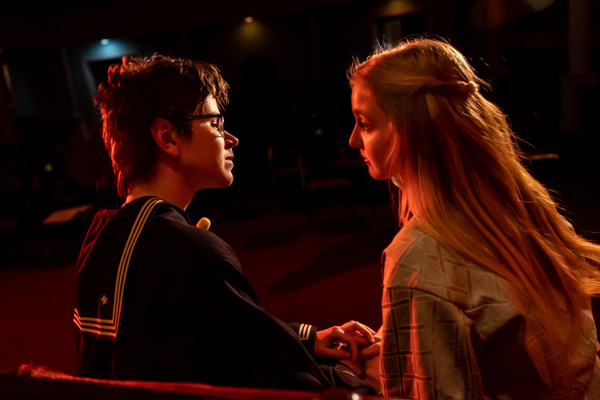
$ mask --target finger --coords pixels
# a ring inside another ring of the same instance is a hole
[[[323,348],[320,352],[319,356],[323,357],[327,357],[334,358],[340,360],[349,360],[350,358],[350,353],[347,351],[335,348]]]
[[[356,362],[359,353],[358,348],[357,342],[366,340],[363,337],[350,335],[344,333],[336,332],[330,336],[335,341],[340,341],[346,344],[346,350],[350,355],[349,359],[353,362]]]
[[[356,331],[360,333],[368,339],[371,343],[375,343],[374,335],[376,332],[369,327],[365,325],[355,321],[351,321],[341,326],[341,329],[345,332]]]
[[[353,336],[353,339],[359,347],[360,349],[368,347],[374,344],[368,340],[369,339],[362,336]]]
[[[341,330],[332,331],[330,335],[327,339],[329,343],[336,343],[340,342],[344,343],[349,346],[353,345],[358,346],[362,348],[367,347],[373,344],[365,337],[359,334],[354,334],[353,332],[345,333]]]
[[[381,350],[381,347],[379,343],[375,344],[362,350],[362,352],[365,356],[370,357],[379,355]]]
[[[345,333],[349,335],[355,336],[364,337],[364,335],[358,331],[346,331]]]
[[[365,361],[380,354],[380,346],[378,343],[369,347],[362,349],[359,355],[359,361]]]
[[[340,338],[345,333],[340,327],[336,326],[335,326],[323,331],[317,332],[317,334],[321,333],[322,332],[327,334],[325,335],[320,338],[319,339],[329,344],[335,343],[337,338]]]
[[[347,333],[339,336],[344,342],[348,342],[352,341],[362,348],[367,347],[368,347],[374,344],[373,342],[369,341],[369,339],[359,334]]]
[[[350,340],[348,344],[349,344],[350,348],[350,360],[354,363],[356,363],[359,354],[358,347],[356,341],[357,340]]]
[[[347,330],[343,328],[349,327],[347,328],[356,327],[360,327],[361,330],[365,330],[370,332],[372,334],[376,334],[376,330],[375,332],[373,329],[366,325],[362,323],[355,321],[350,321],[343,325],[342,324],[342,329]]]
[[[343,359],[349,359],[356,363],[358,356],[358,351],[357,340],[362,339],[362,338],[357,336],[353,336],[346,334],[340,329],[332,331],[332,332],[328,339],[333,343],[338,342],[342,342],[346,344],[345,350],[350,355]]]
[[[355,332],[346,333],[339,327],[334,327],[330,329],[330,334],[327,338],[327,343],[336,343],[340,342],[345,344],[346,346],[345,350],[349,353],[349,359],[355,363],[358,358],[359,354],[359,344],[361,348],[366,347],[372,344],[374,342],[369,341],[369,339],[360,334],[356,334]],[[337,349],[341,349],[339,347],[329,346]]]

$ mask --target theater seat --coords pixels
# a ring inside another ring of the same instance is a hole
[[[142,400],[204,399],[285,400],[374,400],[383,398],[375,396],[362,396],[345,390],[337,389],[316,392],[252,388],[220,387],[197,383],[181,383],[138,381],[126,381],[80,378],[52,370],[46,367],[29,364],[24,364],[16,370],[0,371],[0,400],[48,400],[52,399],[61,400],[102,399],[121,400]]]

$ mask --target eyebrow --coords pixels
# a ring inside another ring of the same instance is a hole
[[[367,119],[373,119],[375,118],[371,115],[370,115],[362,110],[353,108],[352,111],[354,114],[358,114],[363,117]]]
[[[218,112],[212,112],[205,110],[203,110],[201,115],[206,115],[204,116],[211,115],[211,117],[205,117],[204,119],[208,121],[212,119],[217,118],[220,116],[222,116],[222,114]]]

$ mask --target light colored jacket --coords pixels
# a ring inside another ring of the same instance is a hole
[[[583,310],[585,324],[575,354],[564,364],[564,348],[552,346],[553,333],[546,329],[542,320],[533,312],[518,306],[513,296],[508,282],[493,272],[450,253],[441,244],[425,233],[411,226],[405,226],[383,253],[383,336],[380,372],[384,395],[433,400],[448,399],[600,399],[600,370],[597,357],[598,345],[594,320],[590,309]],[[569,323],[569,317],[565,314],[565,323]]]

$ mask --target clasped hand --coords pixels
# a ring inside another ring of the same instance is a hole
[[[317,332],[316,337],[314,351],[316,356],[334,358],[340,360],[349,367],[372,388],[377,391],[380,391],[379,374],[379,356],[381,336],[378,336],[374,330],[363,324],[355,321],[351,321],[340,326],[336,326]]]

